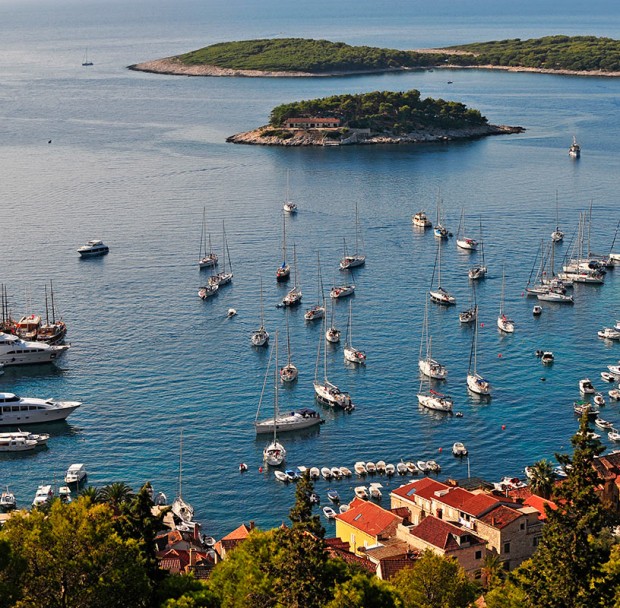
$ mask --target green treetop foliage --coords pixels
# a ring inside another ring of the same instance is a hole
[[[320,522],[320,517],[312,512],[313,506],[310,498],[314,491],[314,486],[309,475],[309,471],[305,471],[296,486],[295,499],[295,505],[290,509],[289,515],[294,527],[302,530],[306,530],[319,538],[324,538],[325,531]]]
[[[48,511],[34,510],[28,515],[16,514],[8,521],[0,533],[0,545],[5,541],[10,544],[12,555],[10,564],[0,572],[0,587],[8,582],[17,601],[9,605],[19,608],[101,608],[147,607],[150,601],[151,586],[144,561],[136,541],[123,539],[114,528],[112,510],[106,505],[92,505],[89,498],[79,498],[68,505],[55,500]]]
[[[347,73],[423,68],[450,64],[463,66],[490,65],[590,71],[594,70],[611,71],[620,71],[620,40],[591,36],[570,36],[558,35],[528,40],[516,39],[475,43],[450,47],[467,53],[454,55],[441,51],[427,53],[363,46],[353,46],[340,42],[297,38],[263,39],[219,43],[180,55],[176,59],[187,65],[212,65],[223,68],[247,70],[294,72],[305,72],[313,74]]]
[[[464,570],[454,559],[449,559],[438,555],[427,549],[411,568],[405,568],[398,572],[392,581],[403,601],[404,608],[467,608],[479,593],[479,585],[468,578]]]
[[[399,134],[409,133],[418,129],[439,128],[462,128],[487,124],[487,120],[478,110],[470,109],[461,103],[429,98],[421,99],[419,91],[414,89],[406,92],[377,91],[363,94],[353,94],[337,95],[325,98],[288,103],[275,107],[270,114],[270,124],[275,127],[281,127],[287,118],[312,117],[337,117],[345,125],[352,128],[368,128],[372,131]]]
[[[590,36],[573,36],[557,35],[528,40],[514,39],[477,43],[455,46],[450,48],[475,53],[475,65],[519,66],[560,70],[591,71],[595,70],[608,71],[620,71],[620,41],[609,38]],[[457,56],[451,62],[460,63],[462,59]],[[471,62],[471,59],[463,58],[465,62]]]

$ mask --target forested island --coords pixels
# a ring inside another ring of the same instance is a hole
[[[132,65],[130,69],[149,72],[196,76],[325,76],[433,68],[486,68],[536,71],[567,74],[620,76],[620,40],[591,36],[572,36],[557,35],[527,40],[516,39],[466,44],[441,49],[401,50],[364,46],[353,46],[340,42],[298,38],[264,39],[218,43],[180,55]]]
[[[300,101],[277,106],[271,111],[269,124],[255,130],[228,137],[227,142],[238,143],[295,146],[312,145],[369,144],[384,143],[415,143],[429,141],[446,141],[458,139],[470,139],[488,135],[521,132],[523,128],[491,125],[478,110],[468,108],[462,103],[430,98],[421,98],[419,91],[414,89],[406,92],[375,91],[370,93],[337,95],[319,99]]]

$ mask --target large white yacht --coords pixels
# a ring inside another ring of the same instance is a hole
[[[279,414],[276,420],[276,431],[279,433],[304,429],[321,424],[323,420],[317,411],[307,408],[293,411],[287,414]],[[255,429],[257,434],[273,433],[274,419],[270,418],[262,421],[255,421]]]
[[[8,393],[0,392],[0,426],[18,425],[57,421],[66,419],[69,415],[81,405],[81,402],[71,401],[55,401],[52,399],[45,400],[36,398],[20,397],[12,393]]]
[[[46,363],[56,359],[69,348],[69,345],[51,345],[40,342],[25,341],[14,335],[0,332],[0,364],[8,365],[16,365]]]
[[[109,252],[109,247],[100,240],[90,240],[84,245],[78,248],[77,250],[81,257],[93,257],[105,255]]]

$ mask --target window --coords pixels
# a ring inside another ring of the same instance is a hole
[[[475,552],[475,558],[476,560],[480,560],[482,557],[482,552],[483,551],[479,550]]]
[[[503,552],[507,554],[508,553],[510,553],[510,542],[505,542],[503,548]]]
[[[525,528],[525,522],[522,522],[520,525],[520,530],[524,530]]]

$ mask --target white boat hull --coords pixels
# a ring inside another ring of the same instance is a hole
[[[506,333],[514,333],[515,329],[514,323],[503,315],[500,315],[497,320],[497,325],[500,330]]]
[[[344,359],[352,363],[359,364],[365,364],[366,360],[366,356],[364,352],[356,349],[352,346],[348,346],[344,348]]]
[[[445,396],[422,394],[417,394],[418,400],[420,405],[426,408],[438,411],[451,412],[453,407],[453,403],[451,399]]]
[[[365,256],[361,255],[356,255],[354,256],[347,256],[341,260],[339,266],[341,270],[346,270],[352,268],[359,267],[365,265],[365,260],[366,260]]]
[[[316,398],[323,403],[333,407],[340,407],[344,409],[354,409],[350,395],[342,392],[336,387],[330,383],[323,383],[315,382],[314,387]]]
[[[355,289],[355,285],[346,285],[342,286],[333,287],[330,291],[330,297],[336,299],[350,296],[354,293]]]
[[[251,336],[251,341],[252,345],[258,347],[267,345],[269,340],[269,335],[264,329],[260,329]]]
[[[20,425],[29,424],[37,424],[64,420],[72,413],[81,406],[81,402],[67,401],[47,401],[40,399],[34,399],[29,398],[18,401],[0,403],[0,426]],[[28,405],[28,411],[22,411],[24,405]],[[31,409],[33,406],[42,409]]]
[[[433,302],[444,305],[454,305],[456,302],[456,298],[447,292],[442,289],[440,290],[429,290],[430,297]]]
[[[285,366],[280,370],[280,377],[283,382],[291,382],[295,381],[298,377],[298,369],[293,364],[289,364]]]
[[[340,341],[340,337],[341,335],[340,331],[334,328],[329,328],[326,332],[325,336],[327,341],[331,343],[337,343]]]
[[[466,239],[457,239],[457,246],[462,249],[470,251],[473,251],[477,249],[478,243],[473,239],[464,238]]]
[[[467,385],[469,390],[477,394],[487,396],[491,395],[491,388],[490,383],[483,378],[483,377],[476,373],[477,374],[467,374]]]
[[[448,372],[446,368],[435,360],[433,359],[420,359],[419,362],[419,369],[422,374],[431,378],[439,380],[446,380]]]

